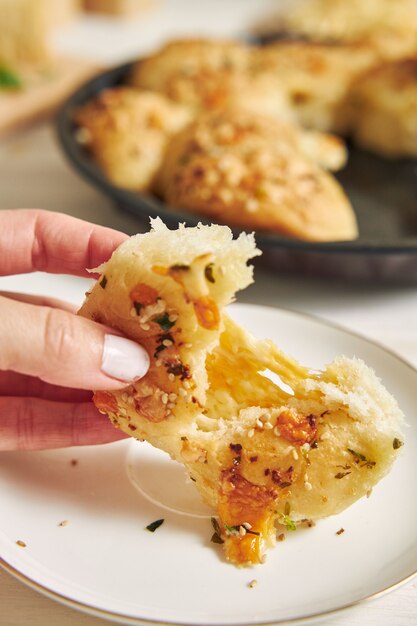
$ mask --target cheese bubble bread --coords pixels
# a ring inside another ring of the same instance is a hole
[[[305,0],[301,2],[297,2],[280,18],[281,28],[305,35],[316,41],[367,42],[378,51],[381,59],[391,59],[403,57],[417,51],[417,4],[414,0],[350,0]]]
[[[78,138],[91,153],[110,181],[119,186],[134,191],[142,191],[148,189],[159,166],[169,137],[183,127],[190,120],[190,113],[187,109],[170,101],[157,93],[143,92],[127,87],[116,87],[102,92],[93,100],[78,109],[75,114],[74,119],[78,127]]]
[[[284,40],[262,47],[259,53],[264,72],[268,72],[276,88],[280,90],[285,98],[285,109],[291,112],[291,119],[305,127],[323,131],[343,134],[347,133],[349,120],[345,115],[344,103],[352,85],[358,76],[378,62],[378,54],[371,46],[360,44],[344,44],[303,41],[290,41]]]
[[[155,179],[155,190],[170,206],[204,214],[216,221],[251,229],[260,229],[314,241],[343,240],[354,239],[357,235],[356,219],[349,201],[336,180],[307,157],[305,139],[289,124],[250,114],[239,109],[229,109],[200,117],[178,134],[168,147],[160,169]]]
[[[412,58],[403,59],[384,64],[373,69],[361,76],[356,82],[350,96],[349,103],[352,122],[352,135],[355,142],[363,147],[376,153],[389,157],[417,157],[417,56]]]
[[[269,341],[255,339],[230,319],[224,309],[236,292],[252,281],[252,269],[246,262],[259,253],[251,235],[242,234],[234,241],[229,228],[215,225],[169,230],[157,219],[150,233],[135,236],[121,245],[99,270],[102,275],[88,296],[79,314],[115,327],[147,348],[151,358],[150,370],[144,378],[119,392],[95,392],[94,404],[122,430],[163,450],[183,465],[205,501],[211,505],[219,518],[219,529],[227,559],[238,565],[262,562],[267,547],[274,544],[277,524],[295,525],[306,518],[320,518],[340,511],[368,492],[388,472],[402,444],[402,413],[371,370],[360,361],[339,357],[322,372],[312,372],[284,354]],[[277,374],[292,390],[269,380],[267,371]]]
[[[268,86],[268,76],[264,77],[257,64],[257,58],[252,47],[236,41],[209,39],[179,39],[170,42],[148,57],[140,60],[134,66],[130,80],[132,86],[161,93],[172,100],[190,107],[196,112],[219,109],[236,102],[258,111],[273,110],[278,114],[282,107],[282,97],[271,82]]]

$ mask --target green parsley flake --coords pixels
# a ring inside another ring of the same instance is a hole
[[[153,533],[156,530],[164,523],[164,519],[158,519],[146,526],[146,530]]]
[[[12,90],[21,89],[23,85],[21,78],[14,72],[4,67],[0,67],[0,89],[8,89]]]
[[[168,313],[164,313],[164,314],[158,317],[154,320],[160,327],[164,332],[168,331],[174,326],[175,322],[171,321],[170,321]]]

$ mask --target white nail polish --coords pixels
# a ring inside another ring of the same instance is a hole
[[[145,375],[148,370],[150,361],[149,356],[145,349],[138,344],[130,340],[123,337],[109,334],[105,335],[101,369],[106,375],[119,380],[129,382],[139,379]]]

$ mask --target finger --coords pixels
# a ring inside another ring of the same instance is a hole
[[[0,297],[0,370],[8,370],[40,378],[47,383],[82,389],[119,389],[140,378],[145,374],[149,366],[149,357],[146,351],[136,343],[118,335],[112,334],[102,325],[59,309],[37,306]]]
[[[89,390],[77,389],[48,384],[38,378],[11,371],[0,372],[0,396],[12,396],[37,398],[41,398],[64,402],[84,402],[91,401],[93,393]]]
[[[16,292],[0,291],[0,296],[4,297],[21,302],[24,302],[40,306],[45,306],[55,308],[57,308],[68,311],[74,314],[77,312],[77,307],[70,303],[66,302],[62,300],[40,295],[41,296],[27,294]]]
[[[86,268],[95,268],[110,257],[114,249],[126,239],[127,235],[111,229],[89,223],[63,214],[32,209],[5,210],[0,213],[0,248],[1,252],[0,275],[23,273],[40,270],[51,273],[64,273],[82,276],[87,276]]]
[[[113,426],[109,420],[97,411],[92,403],[62,403],[49,401],[41,399],[27,399],[8,397],[0,399],[0,451],[23,450],[35,450],[107,443],[125,438],[124,434]]]

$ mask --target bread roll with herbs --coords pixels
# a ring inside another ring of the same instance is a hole
[[[80,310],[81,315],[109,325],[142,344],[148,350],[152,362],[147,376],[119,392],[97,391],[94,396],[95,405],[120,429],[161,449],[184,466],[202,496],[218,517],[218,541],[223,541],[226,558],[238,566],[263,562],[266,548],[273,545],[280,525],[294,527],[306,519],[324,517],[339,512],[370,491],[391,467],[402,444],[402,412],[374,374],[362,361],[340,357],[320,372],[311,371],[284,354],[270,341],[256,339],[233,321],[224,309],[234,298],[235,292],[252,282],[252,269],[246,262],[258,254],[253,236],[242,234],[234,241],[229,228],[215,225],[169,230],[158,218],[148,234],[134,236],[120,246],[100,269],[101,275]],[[264,370],[276,373],[293,391],[273,383]]]
[[[407,58],[380,65],[366,73],[357,80],[351,92],[348,104],[352,121],[352,135],[355,143],[366,149],[389,158],[410,157],[417,157],[417,55],[413,58]]]
[[[240,109],[234,108],[200,117],[175,136],[168,146],[164,159],[156,177],[154,189],[170,206],[208,216],[215,221],[245,228],[273,232],[313,241],[350,240],[358,235],[355,215],[347,197],[336,180],[312,161],[306,153],[317,154],[318,144],[308,145],[308,137],[289,123],[253,115]]]
[[[74,120],[78,127],[77,138],[92,155],[109,180],[118,186],[134,191],[147,191],[151,185],[156,172],[161,162],[165,148],[170,137],[186,125],[190,119],[190,113],[188,109],[172,102],[157,93],[145,92],[127,87],[115,87],[101,92],[97,97],[75,111]]]

